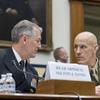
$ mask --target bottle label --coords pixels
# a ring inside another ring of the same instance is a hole
[[[4,91],[8,92],[12,92],[10,93],[14,92],[15,94],[15,84],[13,83],[9,83],[5,85],[5,89],[7,90]]]
[[[0,83],[0,92],[3,92],[3,83]]]

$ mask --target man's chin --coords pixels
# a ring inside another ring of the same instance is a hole
[[[36,54],[35,54],[31,56],[31,58],[35,58],[36,56]]]
[[[76,63],[81,64],[85,64],[85,62],[83,61],[79,61]]]

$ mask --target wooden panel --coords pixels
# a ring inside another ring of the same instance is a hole
[[[70,9],[71,23],[71,42],[70,40],[71,44],[71,48],[70,46],[71,50],[71,62],[76,62],[74,54],[74,49],[73,51],[74,47],[73,45],[75,36],[80,32],[84,30],[84,14],[83,5],[81,1],[79,0],[71,0],[70,3]]]
[[[37,93],[46,94],[72,94],[73,96],[73,94],[88,95],[95,95],[95,83],[93,82],[80,81],[76,81],[62,80],[45,80],[40,82],[39,83],[37,89]]]

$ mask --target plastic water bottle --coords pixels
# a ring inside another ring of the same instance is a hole
[[[4,93],[5,91],[5,86],[6,74],[2,74],[1,76],[0,83],[0,93]]]
[[[8,73],[6,74],[5,87],[5,92],[10,93],[15,93],[16,92],[15,85],[15,81],[13,77],[12,78],[12,73]]]

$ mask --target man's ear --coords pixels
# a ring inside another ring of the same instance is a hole
[[[99,45],[97,45],[95,47],[97,52],[98,48],[99,50]]]
[[[24,45],[26,43],[26,39],[27,40],[25,35],[24,34],[23,39]]]

